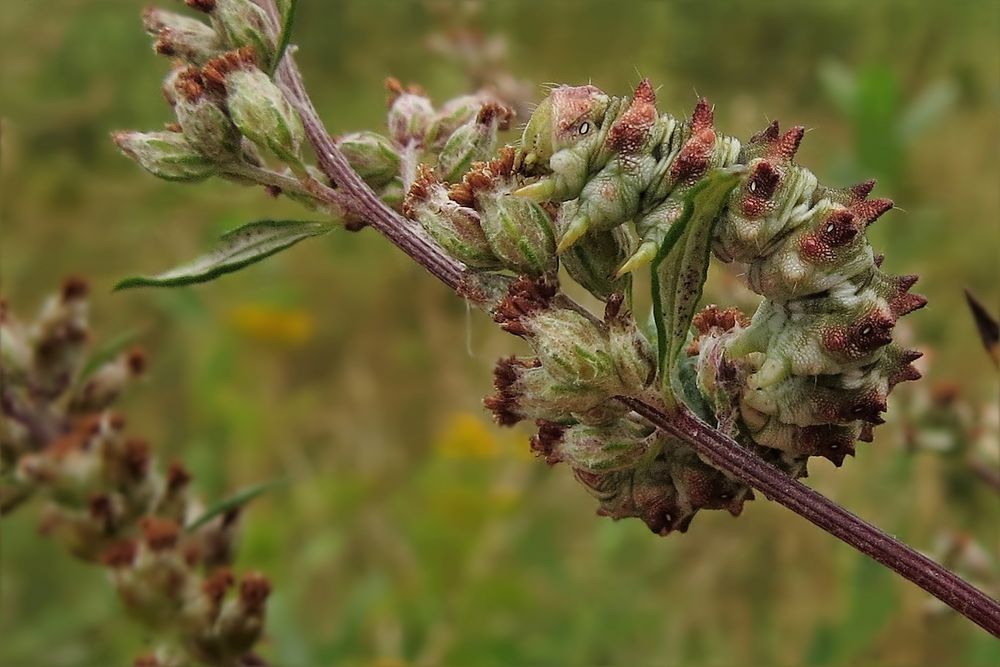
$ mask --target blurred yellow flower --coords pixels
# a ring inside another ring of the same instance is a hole
[[[495,425],[488,420],[469,412],[461,412],[450,415],[434,445],[436,450],[443,458],[460,459],[486,459],[511,458],[516,460],[531,461],[534,457],[530,449],[527,436],[521,431],[506,430],[501,433]]]
[[[501,452],[500,444],[490,425],[480,418],[468,412],[454,414],[450,417],[437,440],[435,448],[440,455],[446,458],[453,458],[490,459],[497,458]]]
[[[284,308],[258,303],[249,303],[233,307],[227,314],[227,323],[237,332],[248,337],[262,342],[291,347],[300,346],[312,338],[315,331],[315,321],[312,315],[305,310],[293,308]]]

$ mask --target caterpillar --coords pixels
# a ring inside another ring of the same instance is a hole
[[[887,275],[867,239],[865,228],[894,207],[891,199],[869,198],[874,180],[839,190],[822,185],[813,173],[793,161],[805,131],[800,125],[783,132],[775,121],[744,143],[715,129],[713,108],[702,97],[687,120],[658,112],[653,87],[644,79],[630,98],[610,96],[594,86],[558,86],[538,105],[524,128],[518,149],[504,148],[493,161],[476,164],[459,183],[448,185],[424,165],[403,208],[450,252],[476,270],[553,276],[560,260],[570,276],[617,311],[631,289],[630,274],[646,267],[651,271],[659,390],[668,409],[685,404],[793,475],[805,475],[808,457],[823,456],[839,467],[858,439],[870,441],[895,384],[920,377],[912,363],[921,355],[891,342],[896,319],[925,305],[926,299],[909,292],[917,277]],[[532,446],[551,462],[569,460],[578,479],[600,500],[602,513],[615,517],[640,516],[656,533],[684,530],[699,508],[727,508],[736,515],[750,491],[697,460],[683,445],[633,423],[630,416],[598,405],[596,397],[614,394],[582,379],[572,385],[581,389],[571,410],[552,411],[555,398],[538,393],[551,364],[543,340],[533,340],[539,359],[502,361],[497,371],[497,395],[486,403],[505,424],[529,417],[543,420]],[[695,316],[710,256],[746,265],[747,285],[764,299],[752,317],[713,307]],[[530,339],[539,338],[523,320],[547,304],[530,306],[532,290],[514,286],[498,308],[507,329]]]

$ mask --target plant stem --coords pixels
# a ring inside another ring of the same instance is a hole
[[[723,472],[764,493],[766,497],[783,505],[837,538],[909,580],[996,636],[1000,638],[1000,604],[947,569],[844,509],[829,499],[750,453],[736,442],[683,409],[669,415],[660,409],[637,399],[619,398],[655,426],[684,441]],[[449,257],[411,222],[386,206],[350,167],[323,125],[305,90],[300,73],[290,55],[286,55],[278,70],[278,78],[301,115],[309,139],[317,155],[320,168],[336,185],[336,189],[325,188],[330,203],[339,206],[371,224],[391,242],[453,290],[460,291],[465,273],[465,266]]]
[[[764,493],[767,498],[782,505],[909,580],[947,604],[994,635],[1000,637],[1000,604],[947,569],[851,513],[828,498],[775,468],[686,410],[669,415],[648,403],[632,398],[619,398],[622,402],[655,426],[681,439],[721,470]]]

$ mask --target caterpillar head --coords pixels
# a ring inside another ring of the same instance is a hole
[[[558,86],[540,103],[531,116],[523,133],[521,144],[520,165],[529,172],[537,166],[546,166],[552,155],[561,150],[571,148],[596,135],[604,120],[610,99],[603,91],[591,85],[579,86]]]

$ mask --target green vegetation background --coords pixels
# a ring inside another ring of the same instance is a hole
[[[150,378],[126,400],[132,430],[150,437],[164,458],[187,461],[207,499],[246,485],[282,477],[291,483],[255,501],[247,512],[238,566],[266,571],[275,588],[264,654],[281,666],[583,665],[997,665],[998,643],[954,614],[928,613],[926,596],[777,505],[758,499],[737,520],[718,512],[700,514],[687,535],[654,538],[640,522],[595,519],[593,503],[562,468],[551,469],[527,456],[527,430],[499,431],[480,409],[494,358],[519,348],[371,232],[341,233],[302,245],[258,267],[193,290],[109,292],[122,275],[158,270],[193,256],[222,231],[254,218],[302,216],[293,204],[223,182],[187,187],[156,181],[116,154],[107,134],[116,127],[155,128],[170,118],[158,89],[166,64],[153,55],[139,25],[140,2],[4,0],[0,5],[3,290],[19,309],[30,309],[68,272],[86,273],[94,282],[93,320],[101,338],[135,327],[154,358]],[[904,450],[905,435],[924,426],[910,407],[935,386],[956,381],[968,406],[996,406],[997,381],[961,300],[967,286],[994,308],[999,301],[999,2],[567,2],[488,3],[472,23],[507,38],[512,73],[536,82],[590,82],[623,94],[644,75],[659,85],[660,107],[683,115],[701,93],[714,101],[720,127],[744,138],[773,118],[811,128],[799,157],[827,182],[845,184],[873,175],[900,207],[870,230],[890,272],[918,274],[932,305],[908,319],[904,334],[929,353],[928,378],[895,393],[887,425],[840,470],[816,461],[809,483],[913,546],[930,552],[941,533],[963,531],[997,557],[999,501],[953,457]],[[438,3],[302,1],[295,40],[310,89],[332,132],[382,126],[384,76],[422,83],[438,101],[465,91],[461,66],[427,50],[428,38],[461,15]],[[78,565],[37,534],[37,506],[1,523],[0,664],[21,667],[126,665],[143,644],[99,570]],[[753,305],[724,269],[713,275],[710,298]]]

